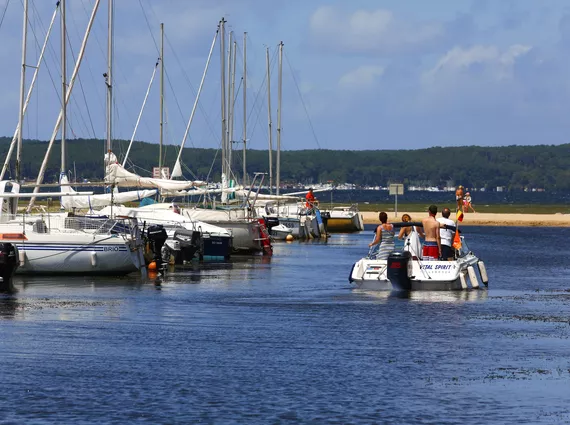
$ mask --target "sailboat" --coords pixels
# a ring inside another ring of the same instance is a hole
[[[135,220],[128,219],[114,220],[94,220],[83,217],[75,217],[71,214],[17,214],[18,198],[40,196],[37,191],[33,194],[20,194],[20,173],[23,121],[24,115],[25,61],[26,56],[28,0],[24,0],[24,21],[20,102],[16,167],[17,182],[0,181],[0,233],[5,241],[14,243],[19,251],[20,266],[17,272],[21,274],[110,274],[114,275],[131,273],[145,267],[142,251],[143,244],[140,230]],[[62,75],[63,84],[62,109],[54,131],[56,135],[62,120],[62,159],[65,159],[65,109],[71,93],[72,84],[67,87],[64,71]],[[82,50],[75,67],[73,79],[76,76],[87,40],[100,0],[96,0],[94,7],[82,45]],[[65,23],[65,0],[59,2],[62,21],[62,40],[66,38]],[[69,193],[48,193],[41,196],[75,196]],[[62,41],[63,67],[65,70],[65,43]],[[91,193],[79,193],[80,196],[87,196]]]

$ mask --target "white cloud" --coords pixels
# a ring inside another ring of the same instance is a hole
[[[433,68],[425,73],[422,78],[424,83],[432,83],[437,80],[448,81],[460,75],[472,72],[476,73],[478,77],[485,76],[494,80],[500,80],[507,79],[512,77],[516,60],[530,51],[532,47],[527,45],[518,45],[513,45],[502,51],[496,46],[488,46],[478,45],[467,48],[456,47],[446,53],[437,63]]]
[[[336,7],[330,6],[322,6],[317,9],[310,18],[310,32],[313,39],[318,45],[327,46],[331,49],[337,49],[353,52],[394,52],[413,49],[432,42],[442,36],[444,32],[443,26],[439,23],[425,23],[415,24],[398,21],[391,11],[385,9],[367,10],[357,10],[348,15]]]
[[[346,88],[367,88],[373,86],[376,82],[384,73],[384,67],[373,65],[364,65],[350,71],[342,76],[339,80],[339,86]]]

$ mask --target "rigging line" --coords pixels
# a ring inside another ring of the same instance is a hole
[[[294,82],[298,93],[309,123],[314,138],[316,142],[319,149],[322,149],[318,140],[312,121],[310,117],[306,106],[294,73],[288,57],[287,53],[284,52],[284,55],[289,68],[291,73],[292,78]]]
[[[193,86],[188,75],[185,70],[181,63],[181,62],[167,35],[165,35],[166,41],[172,52],[172,54],[176,61],[182,71],[182,73],[186,80],[193,94],[196,96],[196,91]],[[200,109],[203,115],[207,125],[213,137],[217,138],[216,134],[206,112],[203,107],[201,102],[198,102],[198,106]],[[192,146],[194,146],[192,141],[191,140]]]
[[[0,20],[0,28],[1,28],[4,21],[5,16],[7,11],[8,5],[9,7],[10,0],[8,0],[6,3],[6,4],[3,11],[2,16]]]
[[[96,95],[99,105],[101,111],[105,111],[105,102],[102,98],[100,90],[95,90]],[[95,41],[99,49],[99,50],[103,57],[106,57],[105,52],[102,47],[98,36],[98,32],[95,32]],[[99,79],[96,80],[94,77],[93,72],[89,65],[87,68],[89,72],[93,86],[97,88]],[[91,16],[90,15],[90,11],[87,10],[85,2],[82,2],[83,9],[87,17]],[[79,33],[77,24],[75,26],[75,30],[79,40],[81,36]],[[101,24],[98,24],[100,31],[104,31]]]
[[[260,94],[266,90],[264,90],[267,86],[267,74],[268,73],[264,72],[264,77],[257,92],[254,102],[250,109],[250,111],[248,115],[247,122],[249,125],[249,120],[256,106],[256,104]],[[275,63],[277,55],[277,49],[275,49],[273,53],[273,56],[270,61],[270,67],[271,71],[273,71],[275,66]]]
[[[94,138],[96,135],[86,95],[80,74],[77,75],[80,88],[84,102],[87,114],[93,133]],[[66,32],[69,49],[71,53],[74,63],[77,63],[77,59],[69,36],[69,32]],[[82,112],[80,108],[77,108],[79,112],[79,115],[84,125],[86,130],[89,131],[89,129],[86,123]],[[66,81],[66,92],[68,85]],[[75,23],[75,18],[73,22]],[[78,105],[78,102],[75,103]]]
[[[44,59],[45,67],[43,68],[47,69],[48,74],[57,97],[58,97],[58,101],[61,105],[61,99],[58,86],[57,87],[53,77],[53,76],[50,70],[49,65],[46,60],[46,55],[44,55]],[[36,45],[39,45],[37,36],[36,31],[34,26],[30,26],[30,28],[33,34]],[[43,30],[42,23],[41,19],[38,19],[38,23],[41,28],[42,26],[42,31]],[[32,2],[32,6],[37,14],[38,14],[37,10],[35,7],[35,3]],[[47,49],[49,50],[50,46],[51,47],[48,42]],[[53,52],[53,47],[52,49],[52,54]]]
[[[165,67],[165,72],[167,81],[170,88],[172,92],[172,96],[173,96],[182,120],[182,122],[185,122],[185,117],[183,113],[182,112],[180,105],[171,81],[170,78],[169,74],[166,68]]]
[[[183,167],[190,173],[194,180],[198,180],[197,175],[185,164],[181,162]]]
[[[156,40],[147,16],[146,11],[143,5],[141,0],[139,0],[139,4],[143,13],[144,18],[148,28],[156,50],[156,52],[160,57],[160,50],[158,46],[158,44]],[[159,21],[158,19],[157,17],[157,21]],[[155,17],[156,19],[156,14]]]
[[[250,133],[252,137],[257,127],[261,113],[261,109],[266,103],[262,101],[262,105],[258,105],[257,102],[262,91],[265,92],[263,89],[267,87],[267,73],[264,73],[265,75],[263,80],[257,93],[256,97],[248,115],[247,123],[249,124],[249,120],[252,116],[256,107],[257,109],[257,113],[255,117],[256,119],[252,129]],[[277,55],[277,51],[274,51],[273,57],[270,61],[270,68],[273,68],[275,64],[275,60]],[[264,136],[268,136],[268,129],[264,127]]]

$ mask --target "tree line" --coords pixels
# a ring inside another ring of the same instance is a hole
[[[554,145],[484,147],[478,146],[452,147],[436,147],[414,150],[373,150],[361,151],[339,150],[302,150],[281,152],[281,182],[311,184],[320,182],[351,183],[363,186],[384,186],[398,181],[407,184],[421,183],[442,187],[450,184],[491,189],[502,186],[510,190],[518,190],[526,188],[543,188],[547,190],[570,190],[570,144]],[[67,166],[71,176],[77,179],[102,180],[105,141],[93,139],[74,139],[67,142]],[[183,171],[186,178],[219,181],[221,172],[221,155],[217,149],[185,148],[182,155]],[[128,169],[142,175],[150,175],[152,168],[158,165],[159,146],[153,143],[135,142],[129,156]],[[35,179],[47,147],[47,141],[25,140],[22,149],[22,176],[28,180]],[[247,150],[247,172],[251,179],[252,172],[268,172],[268,151]],[[46,173],[46,182],[57,182],[61,163],[59,143],[55,142]],[[163,164],[172,168],[178,153],[178,147],[168,145],[163,148]],[[234,172],[239,181],[242,177],[242,151],[234,151],[232,160]],[[129,141],[116,140],[113,144],[113,150],[121,162]],[[0,158],[5,158],[11,139],[5,137],[0,139]],[[14,177],[14,153],[7,177]]]

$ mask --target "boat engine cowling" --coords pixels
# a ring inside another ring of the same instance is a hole
[[[161,250],[165,243],[168,238],[166,231],[162,225],[150,225],[147,230],[147,236],[151,246],[154,256],[154,260],[158,263],[162,262]]]
[[[16,270],[20,266],[19,254],[16,246],[11,243],[4,242],[0,244],[0,292],[11,292],[14,290],[12,282],[12,278]]]
[[[411,290],[411,281],[408,270],[410,261],[412,260],[412,254],[408,251],[394,251],[388,256],[387,263],[387,276],[391,283],[394,290],[403,291]]]

